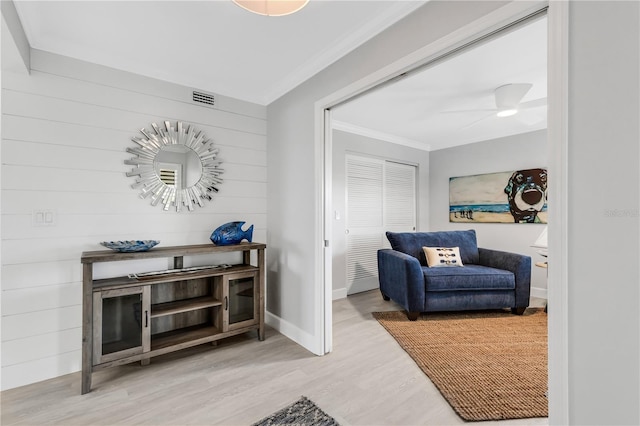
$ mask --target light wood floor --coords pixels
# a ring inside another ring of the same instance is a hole
[[[323,357],[317,357],[268,327],[266,341],[258,341],[254,332],[222,343],[216,348],[206,345],[153,359],[150,365],[143,367],[133,364],[101,371],[93,374],[93,392],[80,396],[80,374],[76,373],[7,391],[1,392],[1,425],[35,425],[42,424],[85,425],[145,424],[150,425],[248,425],[295,401],[302,395],[307,396],[342,425],[452,425],[465,423],[454,412],[435,387],[408,356],[369,313],[375,311],[400,309],[392,302],[384,302],[376,289],[334,302],[334,352]],[[547,418],[540,418],[474,424],[525,425],[547,425]]]

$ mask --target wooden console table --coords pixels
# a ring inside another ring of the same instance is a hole
[[[83,266],[82,394],[91,391],[92,372],[111,367],[139,361],[144,365],[149,363],[152,357],[225,338],[257,329],[259,340],[264,340],[265,243],[241,243],[236,245],[218,246],[210,244],[161,247],[144,252],[122,253],[111,251],[91,251],[82,253],[81,262]],[[173,266],[171,270],[142,274],[133,277],[125,276],[102,279],[93,279],[93,267],[95,263],[137,260],[152,258],[173,258]],[[196,269],[183,267],[184,256],[214,254],[242,251],[242,263],[231,265],[214,265]],[[257,251],[257,265],[251,265],[251,251]]]

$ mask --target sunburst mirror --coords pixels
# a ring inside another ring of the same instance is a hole
[[[196,130],[193,126],[185,125],[178,120],[174,128],[169,121],[164,121],[164,130],[155,123],[151,124],[153,130],[141,129],[142,137],[132,137],[132,141],[139,145],[133,148],[129,147],[126,151],[136,156],[124,161],[126,165],[136,166],[125,175],[135,177],[136,181],[131,187],[140,190],[140,198],[151,197],[151,204],[154,206],[161,202],[165,211],[169,210],[173,205],[178,212],[185,206],[191,212],[196,206],[204,207],[204,201],[212,199],[212,193],[218,193],[218,185],[224,181],[220,176],[224,171],[219,167],[221,163],[217,158],[219,149],[214,147],[213,141],[207,138],[204,132]]]

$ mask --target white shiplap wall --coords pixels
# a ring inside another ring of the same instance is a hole
[[[192,89],[40,51],[33,50],[30,75],[3,69],[2,76],[2,301],[2,390],[78,371],[81,364],[81,255],[83,251],[105,249],[97,243],[106,240],[135,239],[160,239],[162,246],[207,243],[214,228],[228,221],[242,220],[255,225],[253,241],[266,241],[266,107],[216,96],[216,109],[191,102]],[[214,200],[193,212],[165,212],[138,197],[138,191],[129,187],[135,180],[124,175],[130,168],[122,162],[132,156],[124,151],[135,144],[129,140],[153,122],[160,124],[165,120],[182,121],[203,130],[220,148],[224,182]],[[168,267],[164,259],[128,265],[105,264],[97,272],[98,276],[124,273],[126,268],[139,270]],[[34,227],[32,216],[37,209],[55,212],[55,226]]]

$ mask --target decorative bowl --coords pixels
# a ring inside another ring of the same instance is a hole
[[[146,251],[157,245],[161,241],[155,240],[130,240],[126,241],[104,241],[99,243],[106,247],[115,251],[122,252],[139,252]]]

